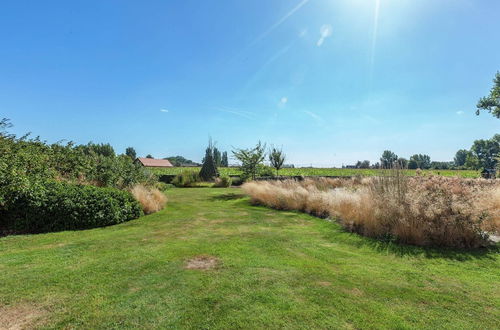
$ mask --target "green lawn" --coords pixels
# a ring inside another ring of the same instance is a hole
[[[349,169],[327,168],[286,168],[279,171],[279,174],[285,176],[356,176],[358,175],[363,176],[370,176],[379,175],[382,171],[374,169]],[[428,174],[432,174],[446,176],[457,176],[467,178],[476,178],[480,176],[479,171],[469,170],[424,170],[423,173]],[[173,167],[171,168],[159,168],[153,169],[153,173],[168,175],[176,175],[184,171],[199,171],[201,167]],[[236,167],[220,167],[219,171],[221,175],[236,176],[242,173],[240,169]],[[409,175],[415,175],[416,170],[406,170],[405,172]]]
[[[185,188],[168,191],[169,205],[164,211],[116,226],[91,230],[0,238],[0,312],[15,315],[12,310],[32,311],[34,322],[30,325],[48,328],[82,328],[95,329],[126,328],[303,328],[422,328],[497,329],[500,316],[500,259],[498,246],[492,249],[472,252],[426,249],[385,244],[342,231],[337,224],[296,212],[282,212],[250,205],[247,198],[242,198],[239,189]],[[185,270],[185,261],[199,255],[215,256],[221,264],[213,270]],[[20,321],[26,314],[16,315]]]

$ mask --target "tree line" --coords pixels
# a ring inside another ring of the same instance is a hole
[[[234,158],[241,162],[242,179],[254,179],[258,176],[272,176],[275,174],[269,170],[273,168],[279,176],[279,170],[285,166],[286,156],[282,149],[272,146],[268,151],[266,145],[259,141],[255,147],[247,148],[235,148],[232,152]],[[227,164],[221,166],[227,166],[228,157],[226,152],[220,153],[215,146],[211,139],[205,151],[202,167],[199,174],[200,178],[207,181],[210,181],[219,176],[217,168],[222,164]],[[267,157],[272,167],[264,166],[264,161]]]
[[[473,144],[469,150],[465,149],[459,149],[456,153],[453,161],[442,162],[432,161],[429,155],[423,154],[414,154],[408,159],[402,157],[398,157],[395,153],[389,150],[385,150],[382,155],[379,162],[371,165],[368,160],[362,161],[358,161],[355,166],[357,168],[388,168],[397,165],[402,168],[415,169],[467,169],[471,170],[490,169],[494,169],[499,166],[500,148],[500,134],[496,134],[490,139],[483,139],[475,140]]]

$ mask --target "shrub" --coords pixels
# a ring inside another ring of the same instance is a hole
[[[261,177],[275,177],[276,173],[274,169],[272,167],[263,165],[259,165],[261,166],[258,166],[258,175]]]
[[[443,246],[465,248],[481,247],[489,244],[488,233],[500,233],[500,186],[498,181],[475,179],[446,178],[437,176],[423,177],[408,177],[396,171],[395,175],[375,178],[365,178],[361,180],[331,180],[327,179],[317,180],[307,179],[301,182],[290,180],[273,182],[269,181],[250,182],[243,185],[243,189],[255,202],[279,209],[298,210],[318,216],[336,218],[345,229],[367,236],[378,238],[391,238],[403,243],[426,246]]]
[[[239,176],[233,176],[231,177],[232,185],[235,186],[239,186],[243,184],[244,183],[243,179]]]
[[[213,187],[220,187],[218,188],[230,187],[232,183],[232,181],[230,177],[228,176],[223,176],[221,177],[216,179],[214,184]]]
[[[163,192],[173,187],[173,185],[172,184],[168,184],[163,182],[157,182],[155,183],[154,184],[154,188],[158,189],[158,190]]]
[[[158,211],[164,208],[166,204],[167,200],[166,195],[156,188],[152,188],[141,185],[136,185],[130,190],[135,199],[140,203],[145,214],[150,214]]]
[[[183,171],[183,172],[177,175],[171,183],[177,187],[191,187],[195,185],[196,183],[201,182],[201,180],[198,174],[198,173],[190,171]]]
[[[18,190],[15,196],[10,196],[9,202],[5,205],[0,222],[0,226],[18,232],[27,232],[34,233],[92,228],[116,224],[136,218],[141,215],[141,209],[139,204],[130,193],[112,188],[101,188],[97,187],[71,184],[64,182],[47,182],[33,186],[28,190]]]
[[[38,138],[31,139],[28,135],[20,137],[7,133],[7,129],[11,127],[9,120],[0,120],[0,204],[9,191],[24,190],[26,186],[57,179],[72,182],[123,189],[128,188],[138,183],[152,182],[154,178],[148,170],[133,162],[131,158],[125,155],[117,156],[110,144],[99,144],[75,145],[71,142],[64,145],[60,144],[48,144]]]

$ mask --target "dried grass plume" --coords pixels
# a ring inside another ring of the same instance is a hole
[[[130,190],[135,199],[140,203],[145,214],[150,214],[162,210],[165,206],[167,202],[167,198],[164,193],[159,190],[155,188],[147,187],[143,185],[136,185]]]
[[[472,248],[489,245],[489,235],[497,235],[500,231],[500,181],[496,180],[449,178],[437,176],[410,177],[403,175],[401,171],[393,171],[385,176],[360,179],[317,179],[249,182],[244,184],[242,188],[251,198],[252,202],[283,210],[297,210],[317,216],[335,218],[345,229],[370,237],[392,239],[408,244],[427,246],[443,246],[465,248]]]

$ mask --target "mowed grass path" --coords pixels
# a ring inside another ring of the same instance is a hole
[[[87,328],[91,329],[172,327],[177,328],[461,328],[496,329],[500,318],[500,260],[498,248],[473,252],[425,249],[384,244],[342,231],[337,224],[299,213],[278,211],[250,205],[237,188],[223,189],[198,188],[194,189],[174,189],[168,192],[169,204],[164,211],[116,226],[91,230],[0,238],[0,311],[33,310],[32,326],[47,328]],[[211,270],[185,270],[185,261],[200,254],[218,257],[221,265]]]

